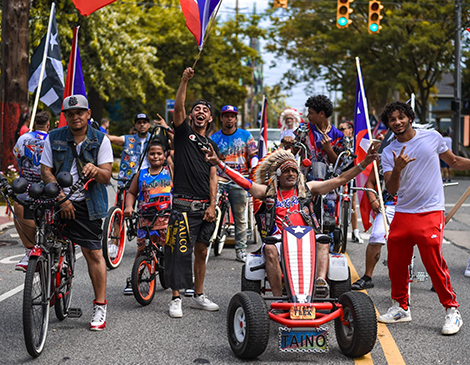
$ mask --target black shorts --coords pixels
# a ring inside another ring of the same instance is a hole
[[[101,242],[102,234],[102,219],[90,220],[87,207],[85,200],[77,202],[72,202],[75,209],[75,219],[71,220],[64,220],[65,226],[63,234],[73,242],[83,247],[93,250],[100,250],[102,246]]]
[[[215,227],[215,222],[208,222],[203,219],[205,211],[199,211],[195,212],[191,211],[187,212],[188,222],[190,233],[191,239],[191,243],[194,247],[195,242],[200,242],[205,244],[209,247],[209,241],[214,231]]]

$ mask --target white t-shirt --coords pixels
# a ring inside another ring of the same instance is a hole
[[[108,138],[104,138],[99,148],[97,162],[97,166],[107,163],[113,163],[114,159],[110,140]],[[45,142],[43,151],[40,163],[51,168],[53,167],[53,163],[52,150],[49,138],[47,138]],[[73,178],[73,183],[79,180],[78,172],[75,159],[74,160],[70,172]],[[84,192],[78,192],[73,194],[70,198],[70,200],[75,201],[80,201],[85,199]],[[83,141],[76,146],[77,154],[80,154],[81,148]],[[64,192],[67,195],[70,189],[66,188],[65,187]]]
[[[145,147],[144,145],[147,139],[148,138],[138,138],[140,139],[141,149],[141,156],[139,156],[139,159],[138,164],[140,161],[141,157],[144,152],[145,154]],[[145,169],[151,166],[148,161],[147,156],[146,155],[142,163],[141,170]]]
[[[382,164],[384,173],[392,171],[394,166],[393,150],[398,157],[404,145],[406,148],[404,152],[411,158],[416,158],[416,160],[411,162],[402,170],[399,188],[397,195],[397,199],[396,212],[409,213],[418,213],[434,211],[445,210],[444,205],[445,201],[440,168],[439,155],[446,152],[448,148],[443,138],[437,131],[431,130],[420,130],[418,129],[415,136],[410,140],[402,144],[396,140],[392,141],[384,150],[382,156]]]

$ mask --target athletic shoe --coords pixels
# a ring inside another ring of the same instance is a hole
[[[219,310],[219,306],[210,300],[203,294],[198,296],[194,296],[194,297],[190,306],[193,308],[200,309],[208,311],[217,311]]]
[[[392,302],[393,304],[391,308],[389,308],[387,313],[378,317],[378,322],[385,323],[386,323],[408,322],[412,320],[411,319],[410,309],[405,310],[399,306],[399,303],[393,300]]]
[[[315,292],[314,296],[317,298],[328,298],[329,296],[329,286],[327,282],[322,278],[320,277],[316,279],[315,286]]]
[[[106,320],[107,304],[101,305],[97,304],[96,301],[93,301],[93,314],[92,319],[90,323],[90,330],[95,331],[99,331],[105,329],[106,325]]]
[[[171,301],[169,305],[169,314],[171,318],[180,318],[183,316],[182,307],[182,301],[179,297],[172,300]]]
[[[247,254],[245,249],[239,249],[241,250],[236,250],[236,261],[242,262],[246,262],[246,260]]]
[[[118,246],[113,244],[109,244],[108,247],[109,257],[114,260],[116,258],[118,251]]]
[[[465,277],[470,277],[470,259],[469,259],[467,267],[464,274]]]
[[[194,289],[195,288],[188,288],[190,289],[185,289],[185,294],[183,294],[187,297],[193,297],[195,292]]]
[[[26,272],[27,271],[29,256],[29,254],[31,250],[29,249],[30,250],[26,250],[26,254],[25,255],[16,265],[15,270],[20,271]]]
[[[447,335],[451,335],[457,333],[462,325],[463,324],[461,316],[459,312],[455,307],[450,307],[452,308],[447,308],[446,312],[445,323],[442,329],[442,334]]]
[[[126,295],[133,295],[132,282],[131,278],[130,277],[126,279],[126,286],[123,292],[125,296]]]
[[[360,235],[359,230],[357,230],[352,232],[352,242],[358,243],[360,244],[364,244],[364,241]]]
[[[372,280],[367,280],[367,281],[362,278],[352,284],[351,289],[354,290],[358,290],[369,289],[374,287],[374,282],[373,284]]]

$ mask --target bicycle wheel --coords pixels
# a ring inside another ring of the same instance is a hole
[[[63,257],[60,258],[59,265],[59,270],[56,276],[55,303],[55,312],[58,319],[63,321],[68,315],[68,311],[71,305],[72,293],[72,280],[74,272],[75,260],[75,248],[73,243],[69,241],[67,249]]]
[[[222,252],[228,233],[229,225],[230,221],[229,212],[229,207],[227,203],[222,203],[224,204],[220,207],[221,213],[221,220],[219,226],[218,232],[213,244],[214,250],[214,255],[219,256]]]
[[[350,201],[343,201],[342,214],[342,242],[341,253],[345,253],[346,252],[347,242],[347,238],[349,221]]]
[[[49,297],[51,280],[50,273],[47,268],[47,264],[44,257],[30,256],[25,279],[23,303],[23,329],[27,350],[30,355],[37,358],[42,352],[46,339],[49,320],[49,311],[50,309],[48,297]]]
[[[163,252],[159,257],[158,274],[160,283],[163,289],[168,289],[169,286],[167,284],[165,278],[164,257]]]
[[[144,256],[140,256],[135,260],[132,270],[131,279],[134,297],[141,305],[145,306],[151,303],[155,294],[156,279],[155,262],[152,257]]]
[[[102,248],[103,254],[106,264],[109,269],[114,269],[118,267],[122,260],[124,252],[126,240],[126,226],[121,208],[114,206],[109,209],[109,211],[104,223],[102,241]]]

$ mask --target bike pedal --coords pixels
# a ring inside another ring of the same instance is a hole
[[[82,308],[69,308],[68,313],[68,317],[71,318],[79,318],[81,317],[83,313],[81,309]]]

